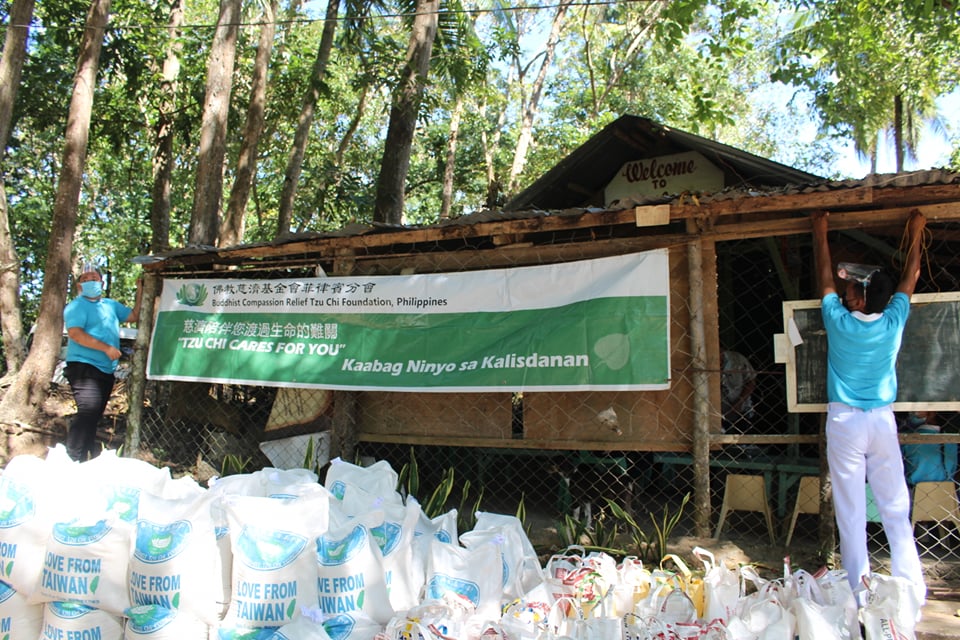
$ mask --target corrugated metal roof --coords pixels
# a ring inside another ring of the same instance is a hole
[[[409,226],[374,224],[353,224],[335,231],[292,234],[267,242],[224,248],[190,246],[138,259],[145,264],[170,258],[193,256],[208,253],[228,253],[233,249],[248,249],[258,247],[279,247],[286,244],[318,238],[346,238],[377,234],[416,230],[445,229],[495,222],[505,222],[550,217],[578,217],[588,213],[612,210],[601,207],[581,206],[567,206],[550,209],[531,207],[524,210],[482,210],[453,219],[439,221],[429,225]],[[934,169],[890,174],[871,174],[861,179],[837,181],[821,179],[798,171],[798,177],[808,178],[794,183],[755,186],[747,185],[728,187],[719,192],[697,194],[697,200],[701,205],[723,201],[865,188],[897,188],[960,184],[960,173],[944,169]],[[668,203],[687,198],[690,194],[676,194],[671,196],[617,203],[617,210],[644,205]]]
[[[698,151],[723,172],[726,186],[737,189],[818,182],[823,178],[720,143],[636,116],[624,115],[608,125],[563,159],[557,165],[504,205],[504,210],[545,209],[602,204],[603,190],[626,162],[691,151]]]

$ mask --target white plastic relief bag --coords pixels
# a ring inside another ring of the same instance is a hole
[[[555,554],[548,559],[545,569],[545,580],[552,603],[557,602],[566,603],[583,601],[583,593],[593,594],[593,585],[597,576],[593,568],[584,561],[585,552],[583,548],[575,545],[567,548],[563,552]],[[569,604],[561,604],[565,608],[569,608]]]
[[[40,636],[44,613],[44,606],[40,604],[30,604],[25,596],[16,592],[10,585],[0,581],[0,630],[5,640],[35,640]]]
[[[792,577],[796,590],[796,596],[792,603],[792,611],[796,619],[799,640],[848,640],[851,636],[851,630],[848,625],[846,610],[843,603],[833,604],[824,598],[821,587],[813,576],[804,570],[797,570]],[[859,626],[855,630],[859,636]]]
[[[173,500],[145,494],[141,496],[133,550],[130,562],[129,586],[131,606],[157,605],[166,609],[182,610],[211,624],[220,618],[222,594],[220,558],[213,522],[207,502],[196,498]]]
[[[385,499],[392,499],[397,490],[399,477],[388,461],[380,460],[369,466],[364,467],[345,461],[338,457],[332,460],[326,474],[324,485],[337,499],[342,499],[346,485],[353,485],[375,496],[379,496]]]
[[[473,529],[473,533],[490,530],[501,532],[506,540],[503,549],[505,561],[513,576],[512,584],[505,585],[507,599],[518,598],[543,583],[545,576],[537,553],[525,530],[521,521],[515,516],[480,511],[476,513],[476,522]],[[463,536],[469,536],[470,532],[462,535],[460,539],[464,546],[470,546]]]
[[[551,606],[545,589],[541,589],[529,592],[522,597],[509,603],[504,607],[500,620],[501,629],[505,631],[509,638],[519,640],[536,640],[546,632]]]
[[[323,625],[324,615],[317,607],[302,607],[300,616],[277,629],[272,640],[330,640],[330,637]]]
[[[695,547],[693,553],[704,565],[703,585],[704,603],[704,609],[701,616],[704,621],[720,620],[725,623],[735,612],[740,596],[741,589],[739,576],[737,571],[728,567],[722,562],[717,562],[714,555],[709,551],[700,547]]]
[[[418,584],[423,584],[425,580],[425,573],[431,544],[433,540],[448,544],[458,544],[458,528],[457,524],[458,510],[452,509],[431,519],[420,508],[421,513],[415,526],[412,548],[413,553],[412,570],[420,574],[412,580]],[[407,504],[415,503],[419,504],[414,497],[409,496],[405,499]]]
[[[423,585],[425,572],[423,568],[414,566],[414,546],[415,527],[422,513],[418,502],[412,501],[405,505],[387,505],[358,519],[366,524],[381,553],[385,582],[393,611],[403,611],[419,603],[419,595]]]
[[[380,634],[383,630],[383,625],[377,622],[362,612],[354,612],[352,613],[341,613],[330,615],[323,614],[321,623],[325,633],[333,640],[380,640]]]
[[[98,456],[80,464],[79,468],[84,482],[88,484],[102,495],[106,504],[106,511],[129,523],[135,522],[138,512],[139,499],[142,492],[160,496],[166,483],[171,480],[169,468],[159,468],[139,459],[118,456],[116,451],[107,449],[101,452]]]
[[[208,482],[209,488],[200,500],[207,504],[213,521],[219,558],[220,574],[219,604],[221,617],[226,613],[229,603],[232,590],[232,570],[233,560],[229,524],[226,511],[226,499],[231,496],[266,497],[263,484],[257,475],[248,473],[228,476],[221,478],[211,478]]]
[[[867,603],[859,613],[865,629],[866,637],[870,640],[916,640],[916,624],[919,619],[922,605],[915,585],[905,578],[874,573],[865,581],[867,588]]]
[[[206,640],[209,636],[209,627],[206,623],[187,612],[169,609],[156,605],[133,606],[125,612],[126,618],[124,640]]]
[[[494,620],[500,617],[503,592],[502,583],[502,556],[499,546],[492,544],[485,544],[469,549],[454,545],[449,545],[435,541],[431,546],[431,551],[428,563],[424,599],[443,600],[448,597],[460,598],[471,604],[476,610],[476,616],[483,620]]]
[[[449,595],[439,600],[427,599],[418,605],[393,617],[385,626],[384,635],[391,640],[440,640],[444,638],[469,638],[469,623],[475,612],[473,605],[463,600]]]
[[[13,457],[0,476],[0,579],[12,586],[21,595],[30,596],[36,588],[43,565],[46,541],[55,519],[56,503],[54,499],[60,480],[56,475],[50,473],[47,463],[43,459],[28,455]]]
[[[623,558],[617,566],[617,584],[613,587],[612,600],[615,614],[622,617],[627,614],[631,614],[635,611],[635,607],[647,596],[654,585],[653,576],[640,560],[634,556],[628,556]]]
[[[263,486],[264,494],[269,497],[294,497],[295,493],[289,493],[298,485],[310,485],[318,483],[319,478],[315,472],[305,468],[283,469],[271,467],[266,467],[254,473]]]
[[[394,614],[387,588],[382,552],[363,519],[355,519],[332,525],[329,530],[317,537],[314,552],[314,571],[319,608],[327,615],[342,613],[364,613],[380,624],[385,624]]]
[[[317,595],[316,567],[314,540],[326,529],[328,517],[326,500],[313,498],[287,500],[250,496],[230,496],[224,499],[228,518],[233,560],[231,600],[224,620],[225,626],[278,627],[295,619],[301,606],[315,604]]]
[[[823,567],[813,574],[820,588],[823,602],[829,605],[842,608],[845,616],[845,625],[850,637],[855,640],[860,637],[859,616],[859,609],[856,598],[847,578],[848,574],[845,570],[839,569],[831,570],[826,567]]]
[[[45,605],[44,610],[42,640],[63,640],[67,638],[95,638],[99,640],[122,640],[124,636],[124,627],[123,618],[89,606],[70,602],[50,602]]]
[[[98,514],[92,514],[91,520],[79,519],[55,522],[47,539],[43,568],[33,598],[42,601],[77,602],[119,616],[130,606],[127,579],[133,536],[133,525],[113,516],[95,520]]]
[[[730,616],[726,624],[729,640],[782,640],[786,638],[793,638],[796,634],[796,621],[790,606],[794,598],[790,588],[778,581],[770,581],[760,578],[754,567],[748,565],[740,568],[740,572],[745,581],[754,583],[756,590],[742,596],[738,602],[735,613]]]

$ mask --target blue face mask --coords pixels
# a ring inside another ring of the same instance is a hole
[[[81,283],[81,292],[84,297],[91,298],[96,298],[102,296],[102,282],[90,280]]]

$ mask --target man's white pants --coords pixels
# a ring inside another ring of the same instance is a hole
[[[841,560],[852,588],[856,591],[862,590],[861,577],[870,575],[866,525],[866,496],[865,483],[869,482],[890,548],[892,575],[907,578],[916,585],[921,602],[925,600],[926,590],[910,518],[910,498],[905,479],[894,414],[889,406],[867,411],[850,407],[841,403],[829,403],[826,427],[828,461],[832,482],[834,505],[840,541]]]

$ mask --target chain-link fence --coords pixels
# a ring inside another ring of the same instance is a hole
[[[614,527],[620,536],[641,530],[651,555],[657,551],[657,534],[694,535],[705,521],[711,534],[768,555],[787,551],[812,563],[833,554],[832,513],[821,510],[822,413],[792,413],[788,410],[785,367],[776,358],[773,336],[784,333],[783,301],[816,298],[809,233],[716,242],[703,252],[703,273],[693,274],[687,244],[673,241],[671,245],[671,321],[672,377],[670,390],[653,392],[436,394],[283,389],[184,382],[148,382],[139,434],[140,456],[201,478],[270,466],[319,466],[331,455],[349,455],[361,460],[388,460],[398,471],[415,463],[422,502],[454,472],[447,505],[470,514],[476,509],[523,515],[532,531],[557,548],[572,540],[610,546]],[[952,579],[957,556],[960,515],[954,476],[912,486],[917,538],[929,576]],[[518,252],[491,266],[470,250],[452,251],[430,263],[436,272],[586,259],[614,251],[618,231],[613,227],[561,254]],[[938,224],[928,247],[918,292],[957,291],[959,224]],[[838,255],[892,267],[903,227],[830,235]],[[929,418],[941,435],[933,439],[905,438],[905,453],[932,446],[955,471],[958,416],[944,410]],[[699,468],[694,454],[699,380],[710,390],[706,421],[710,426],[708,467]],[[867,487],[869,544],[875,566],[886,567],[889,549]],[[312,275],[316,258],[304,257],[304,263],[240,276],[260,278]],[[386,257],[351,270],[399,274],[415,260],[406,255],[403,260]],[[694,317],[705,316],[707,359],[698,367]],[[703,286],[709,299],[716,281],[715,305],[692,310],[690,287]],[[706,515],[696,501],[698,488],[709,488]],[[907,428],[913,414],[897,414]],[[324,270],[334,274],[338,267],[332,262]],[[638,242],[624,251],[647,248]],[[573,243],[566,235],[557,243]]]

